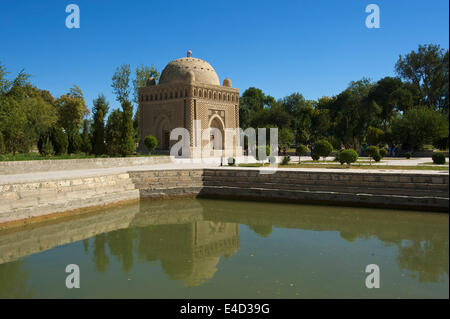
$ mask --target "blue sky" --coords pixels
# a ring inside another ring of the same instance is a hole
[[[399,56],[417,48],[419,44],[436,43],[447,49],[449,45],[449,4],[447,0],[419,1],[406,0],[274,1],[257,0],[199,1],[162,1],[50,0],[46,1],[2,0],[0,4],[0,61],[14,75],[23,68],[33,75],[32,82],[40,88],[49,90],[55,97],[64,94],[75,84],[80,86],[90,108],[93,99],[100,93],[105,93],[113,108],[118,107],[111,90],[111,78],[116,66],[127,62],[133,69],[140,63],[154,65],[160,72],[170,60],[185,56],[188,49],[193,50],[193,56],[209,61],[217,72],[221,81],[226,77],[232,78],[233,86],[244,90],[252,85],[277,98],[299,91],[308,99],[316,99],[325,95],[334,95],[345,89],[350,81],[368,77],[374,80],[394,74],[394,66]],[[66,5],[76,3],[81,11],[81,29],[69,29],[65,27]],[[369,29],[364,25],[367,14],[364,9],[370,2],[380,6],[381,29]]]

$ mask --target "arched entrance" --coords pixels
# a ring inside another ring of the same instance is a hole
[[[160,116],[156,122],[157,123],[156,128],[156,133],[159,145],[158,148],[162,150],[169,150],[170,144],[170,130],[169,119],[165,116]]]
[[[213,129],[217,129],[220,133],[220,140],[219,138],[215,136],[213,131],[211,131],[210,137],[210,141],[213,150],[224,150],[225,146],[224,142],[225,140],[224,125],[221,118],[217,115],[212,117],[210,121],[209,128]]]

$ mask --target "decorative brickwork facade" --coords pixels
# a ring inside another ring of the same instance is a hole
[[[240,155],[239,149],[239,137],[227,142],[228,146],[224,146],[225,129],[239,129],[239,89],[232,87],[230,79],[225,79],[222,86],[215,71],[208,62],[192,57],[192,53],[188,51],[188,57],[177,59],[169,63],[162,72],[158,85],[151,77],[147,82],[147,86],[139,89],[139,131],[141,139],[140,150],[145,151],[142,141],[147,135],[154,135],[158,140],[158,150],[167,150],[178,141],[170,141],[170,133],[174,128],[183,127],[189,131],[191,151],[203,147],[210,142],[216,150],[222,150],[226,147],[232,147],[234,155]],[[209,141],[205,139],[199,146],[199,137],[195,138],[196,131],[194,125],[195,120],[201,120],[201,132],[209,128],[217,128],[222,134],[222,144],[217,144],[216,136],[211,136]]]

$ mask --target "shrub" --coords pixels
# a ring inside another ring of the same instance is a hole
[[[284,156],[282,160],[282,163],[280,164],[284,165],[288,165],[291,159],[290,160],[290,156]]]
[[[334,148],[332,146],[327,140],[323,139],[315,143],[314,148],[314,154],[320,156],[318,157],[323,157],[324,161],[325,159],[325,157],[329,156]]]
[[[366,153],[370,158],[371,159],[375,159],[375,157],[380,157],[380,155],[378,147],[374,146],[370,146],[366,148]]]
[[[229,157],[227,161],[229,166],[235,166],[235,158],[233,157]]]
[[[149,135],[144,138],[144,144],[151,155],[151,152],[156,148],[158,144],[158,141],[155,136]]]
[[[378,153],[379,154],[375,154],[373,157],[373,159],[377,162],[379,162],[381,159],[382,158],[380,154]]]
[[[358,155],[356,151],[352,149],[347,149],[339,152],[339,161],[341,164],[341,165],[345,163],[349,165],[352,163],[356,162],[358,158]]]
[[[311,153],[311,158],[315,161],[319,160],[320,158],[320,156],[318,154],[314,153],[312,155]]]
[[[409,159],[410,159],[412,155],[411,152],[407,152],[405,155],[406,158]]]
[[[379,151],[381,157],[386,157],[387,153],[388,155],[388,150],[385,148],[381,148]]]
[[[445,164],[446,161],[445,154],[441,152],[437,152],[432,155],[432,159],[434,164],[438,164],[440,165]]]

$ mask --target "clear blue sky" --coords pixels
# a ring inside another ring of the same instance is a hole
[[[394,74],[394,65],[400,54],[408,53],[420,44],[436,43],[447,49],[449,45],[449,0],[416,1],[408,0],[275,1],[256,0],[200,1],[159,1],[53,0],[49,1],[1,0],[0,5],[0,60],[14,75],[23,68],[33,75],[32,82],[40,88],[49,90],[55,97],[65,93],[75,84],[80,86],[90,108],[93,98],[103,92],[114,107],[118,107],[111,90],[111,78],[116,66],[126,62],[134,68],[141,63],[155,66],[160,71],[171,60],[185,56],[188,49],[193,50],[193,56],[209,61],[217,72],[221,81],[226,77],[232,78],[233,86],[244,90],[252,85],[277,98],[299,91],[308,99],[316,99],[324,95],[334,95],[345,89],[349,82],[366,76],[374,80]],[[371,3],[379,4],[381,14],[381,29],[367,29],[365,6]],[[81,12],[81,29],[67,29],[65,6],[71,3],[78,4]]]

